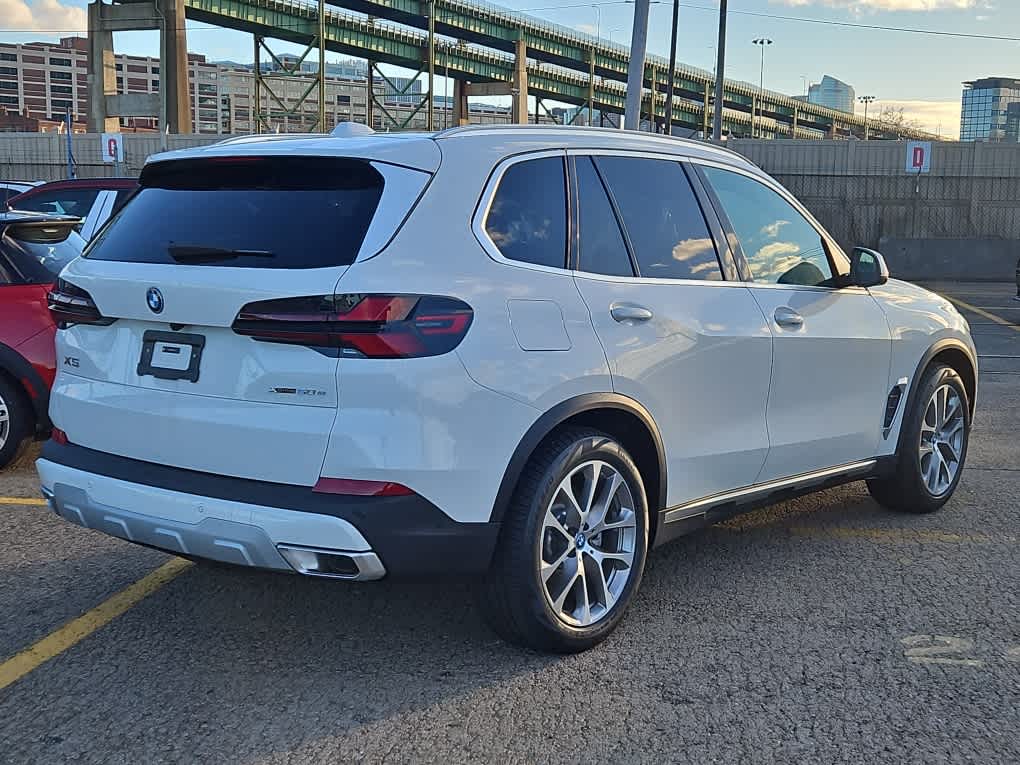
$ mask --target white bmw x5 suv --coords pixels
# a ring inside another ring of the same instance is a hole
[[[848,256],[790,194],[743,157],[710,145],[636,133],[578,128],[458,128],[434,134],[370,135],[343,125],[333,135],[249,137],[150,158],[141,175],[141,189],[64,273],[50,300],[58,331],[58,374],[50,401],[55,432],[37,464],[44,492],[56,513],[72,523],[183,556],[351,580],[438,573],[475,574],[480,605],[494,628],[507,639],[546,651],[581,651],[607,637],[633,599],[651,546],[763,503],[862,478],[881,505],[908,512],[934,512],[954,493],[965,461],[977,379],[976,353],[965,321],[946,299],[889,278],[880,254],[861,249]]]

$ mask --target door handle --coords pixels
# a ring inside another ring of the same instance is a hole
[[[653,314],[651,310],[639,305],[627,303],[615,303],[610,306],[610,311],[612,318],[618,322],[634,321],[639,322],[644,322],[653,318]]]
[[[785,306],[775,309],[774,317],[777,325],[786,328],[799,328],[803,326],[804,320],[802,316],[794,310]]]

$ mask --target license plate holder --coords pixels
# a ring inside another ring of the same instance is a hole
[[[142,349],[137,371],[138,377],[149,376],[166,380],[187,380],[194,383],[199,380],[201,358],[206,340],[203,335],[159,331],[155,330],[146,330],[143,335]]]

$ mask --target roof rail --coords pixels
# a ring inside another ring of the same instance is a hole
[[[603,136],[625,136],[632,139],[696,146],[702,150],[715,151],[739,160],[747,165],[756,166],[750,159],[736,151],[712,142],[663,134],[639,131],[628,131],[610,127],[539,124],[488,124],[458,126],[435,132],[433,136],[436,140],[461,135],[524,131],[538,133],[556,133],[563,132],[593,134]]]

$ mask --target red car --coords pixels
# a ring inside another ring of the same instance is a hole
[[[85,241],[73,230],[80,220],[76,217],[20,212],[0,212],[0,469],[13,461],[25,443],[33,437],[46,437],[50,428],[47,413],[49,392],[55,373],[54,325],[47,307],[47,295],[63,266],[81,253]]]

